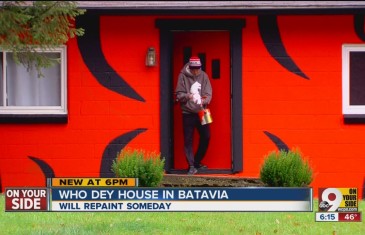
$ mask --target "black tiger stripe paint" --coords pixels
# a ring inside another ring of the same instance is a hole
[[[289,148],[280,138],[273,134],[267,131],[264,131],[264,134],[269,137],[269,138],[276,146],[280,151],[284,151],[288,152],[289,150]]]
[[[355,32],[359,38],[363,41],[365,41],[364,23],[365,19],[364,20],[364,15],[362,15],[356,14],[358,15],[354,15],[354,28]]]
[[[45,178],[45,185],[47,185],[47,178],[55,178],[55,174],[53,168],[46,162],[45,161],[35,157],[29,156],[27,157],[29,158],[33,161],[39,166],[43,173]]]
[[[108,63],[105,58],[101,48],[100,35],[100,24],[99,15],[95,14],[87,14],[78,17],[76,22],[77,28],[82,28],[85,30],[85,34],[83,36],[77,37],[78,46],[82,57],[85,63],[89,70],[101,85],[117,93],[130,98],[140,101],[145,102],[144,98],[142,97],[127,83],[124,80]]]
[[[146,131],[148,129],[144,128],[139,128],[124,134],[118,137],[111,141],[105,149],[101,160],[100,173],[100,177],[113,177],[115,176],[111,169],[113,161],[116,159],[118,153],[132,140],[138,135]]]
[[[300,69],[293,60],[288,54],[282,42],[277,21],[277,15],[259,15],[258,18],[258,23],[260,34],[266,48],[272,57],[281,65],[289,71],[305,79],[309,79]]]

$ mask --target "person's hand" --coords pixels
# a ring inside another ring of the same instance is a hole
[[[207,98],[209,97],[205,96],[201,96],[201,105],[203,106],[207,104]]]
[[[194,94],[193,95],[193,102],[200,105],[202,104],[202,100],[200,94],[198,93]]]

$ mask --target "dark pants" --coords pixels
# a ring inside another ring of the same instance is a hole
[[[184,147],[185,153],[189,166],[195,166],[195,167],[199,166],[206,153],[209,144],[210,136],[210,128],[209,124],[201,125],[200,120],[198,114],[183,114],[183,119],[184,141]],[[199,142],[198,148],[196,153],[194,157],[193,142],[194,130],[196,127],[200,137]]]

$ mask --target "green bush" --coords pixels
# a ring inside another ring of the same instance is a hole
[[[139,186],[144,187],[154,187],[159,186],[163,178],[164,170],[164,159],[161,158],[161,155],[154,152],[147,153],[143,150],[123,149],[118,155],[116,160],[114,160],[112,166],[112,170],[116,176],[122,178],[127,177],[134,178],[138,178]]]
[[[288,151],[270,152],[265,158],[264,162],[260,170],[260,178],[262,182],[271,187],[303,187],[307,186],[312,182],[313,178],[312,179],[313,172],[308,162],[303,160],[301,154],[298,150],[292,151]]]

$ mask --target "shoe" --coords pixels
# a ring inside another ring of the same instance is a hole
[[[193,166],[192,165],[189,169],[188,173],[186,174],[190,175],[193,175],[197,173],[199,171]]]
[[[203,170],[209,168],[207,166],[203,164],[200,164],[197,166],[194,167],[199,170]]]

